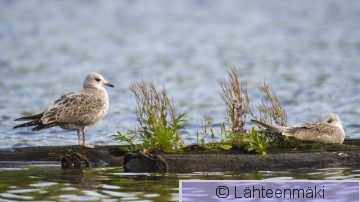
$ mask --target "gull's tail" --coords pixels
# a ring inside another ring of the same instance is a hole
[[[17,125],[13,127],[15,129],[16,128],[32,126],[37,126],[41,124],[41,120],[40,120],[43,115],[42,113],[38,114],[29,116],[22,117],[14,120],[15,121],[22,121],[31,120],[31,121],[21,124]]]
[[[18,121],[31,120],[40,119],[43,115],[43,113],[39,113],[41,114],[31,115],[33,116],[27,116],[16,119],[13,121]]]
[[[251,122],[257,125],[262,128],[264,128],[266,132],[278,134],[282,134],[282,133],[286,128],[286,127],[275,125],[270,124],[255,120],[251,120]]]
[[[21,124],[14,126],[13,129],[20,128],[21,127],[36,126],[40,124],[40,121],[39,120],[35,120],[33,121],[32,121]]]
[[[24,127],[35,126],[37,127],[32,128],[32,131],[37,131],[48,128],[53,127],[58,125],[58,123],[43,124],[41,120],[43,113],[42,113],[34,115],[23,117],[13,120],[16,121],[20,121],[31,120],[31,121],[21,124],[14,126],[13,129]]]

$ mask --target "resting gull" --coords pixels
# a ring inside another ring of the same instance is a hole
[[[78,139],[78,143],[80,146],[80,131],[82,132],[83,138],[82,146],[94,148],[93,144],[88,146],[85,142],[85,131],[87,127],[93,125],[104,117],[108,110],[109,104],[109,100],[107,92],[104,86],[114,87],[112,84],[105,80],[103,76],[94,72],[87,75],[83,83],[84,90],[77,92],[71,92],[62,96],[50,106],[40,113],[35,115],[18,118],[14,121],[21,121],[32,120],[14,127],[15,128],[32,126],[36,126],[31,130],[36,131],[56,126],[60,127],[67,130],[77,130]]]
[[[276,133],[281,134],[287,136],[291,136],[297,139],[308,141],[314,141],[323,143],[328,144],[342,144],[345,138],[345,133],[342,126],[342,122],[337,114],[331,114],[326,116],[325,120],[321,122],[316,122],[308,123],[298,126],[286,127],[275,125],[269,124],[255,120],[250,120],[255,124],[263,128],[270,133]]]

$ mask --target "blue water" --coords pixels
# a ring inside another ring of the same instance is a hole
[[[0,168],[0,200],[3,201],[107,201],[179,201],[179,180],[255,180],[272,180],[272,181],[304,179],[315,180],[360,180],[360,170],[343,167],[323,169],[308,169],[281,171],[270,171],[262,170],[255,172],[246,171],[232,172],[206,172],[174,174],[136,173],[124,173],[122,168],[117,167],[93,168],[88,168],[82,171],[61,170],[60,165],[51,164],[47,165],[28,165],[23,167],[13,168]],[[341,196],[348,196],[355,191],[341,189],[336,194]],[[324,182],[325,187],[330,185]],[[197,189],[193,191],[199,193]],[[331,196],[330,192],[327,196]]]
[[[164,84],[168,93],[173,99],[178,113],[188,113],[189,122],[182,136],[187,144],[196,142],[195,130],[201,130],[201,117],[206,114],[212,114],[215,124],[219,125],[225,121],[225,107],[219,95],[219,80],[226,78],[231,65],[236,65],[241,83],[246,84],[253,103],[259,103],[262,97],[256,89],[256,82],[267,80],[278,93],[279,98],[288,115],[289,125],[319,120],[329,113],[338,113],[343,122],[347,138],[360,138],[360,70],[360,2],[355,0],[344,1],[328,0],[279,1],[199,0],[173,1],[160,0],[156,1],[72,1],[68,0],[58,1],[32,0],[22,1],[0,0],[0,148],[19,146],[65,145],[77,144],[76,132],[53,128],[33,133],[29,128],[13,130],[14,119],[26,114],[39,112],[65,93],[80,90],[85,76],[92,71],[101,73],[116,86],[108,90],[111,105],[108,114],[101,122],[87,129],[87,142],[91,144],[114,144],[111,135],[119,130],[125,132],[136,125],[135,100],[129,89],[131,82],[152,79],[160,89]],[[258,171],[211,173],[159,174],[144,174],[124,173],[121,167],[90,168],[81,173],[61,171],[58,163],[54,165],[39,165],[10,168],[0,167],[0,201],[25,201],[36,200],[59,201],[141,201],[178,201],[178,179],[228,179],[237,180],[272,179],[276,180],[309,179],[336,180],[359,179],[359,168],[334,168],[269,171],[265,168]]]
[[[255,86],[258,81],[267,80],[277,92],[284,108],[288,115],[289,125],[319,120],[329,113],[337,113],[343,121],[347,138],[360,138],[360,132],[360,76],[359,72],[360,62],[360,1],[345,1],[332,0],[279,2],[275,1],[237,1],[233,0],[217,1],[89,1],[12,1],[0,0],[0,7],[0,147],[51,145],[69,145],[77,143],[76,132],[54,128],[34,133],[28,128],[13,130],[14,120],[25,113],[38,113],[64,93],[80,90],[85,76],[92,71],[100,72],[115,85],[115,89],[108,89],[110,100],[110,108],[107,116],[100,122],[87,130],[87,142],[93,144],[114,144],[110,135],[119,130],[125,132],[136,125],[135,100],[129,89],[130,84],[143,78],[147,80],[153,79],[159,89],[164,85],[173,99],[178,113],[188,113],[189,122],[182,137],[187,144],[196,142],[195,130],[201,130],[201,117],[206,114],[212,114],[215,124],[225,122],[225,107],[220,97],[218,81],[227,77],[226,71],[231,64],[236,66],[241,82],[247,84],[253,103],[259,102],[261,97]]]

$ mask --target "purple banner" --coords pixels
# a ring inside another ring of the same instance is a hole
[[[185,181],[180,181],[180,200],[184,202],[189,201],[253,201],[262,201],[266,202],[273,201],[284,201],[288,202],[293,201],[300,202],[326,202],[359,202],[359,181],[281,181],[283,182],[275,181],[208,181],[204,180],[196,181],[187,180]]]

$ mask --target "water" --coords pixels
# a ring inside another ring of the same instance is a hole
[[[215,1],[188,0],[175,2],[162,0],[156,1],[43,1],[39,0],[19,1],[0,0],[0,148],[23,146],[72,145],[77,143],[75,132],[54,128],[34,133],[28,128],[13,130],[14,119],[25,114],[38,113],[64,93],[80,90],[84,76],[93,71],[99,72],[115,85],[115,89],[108,89],[110,100],[110,108],[107,116],[100,122],[87,130],[87,142],[91,144],[115,144],[110,136],[118,131],[125,132],[136,125],[135,100],[129,89],[130,84],[135,81],[152,79],[159,88],[165,85],[168,93],[174,100],[177,113],[188,113],[189,122],[182,136],[187,145],[196,142],[195,130],[201,130],[201,117],[206,114],[212,114],[215,124],[221,124],[225,117],[225,107],[218,93],[220,89],[218,81],[227,77],[226,71],[231,64],[236,66],[242,83],[246,83],[253,103],[260,102],[261,97],[256,88],[256,82],[266,80],[277,90],[281,102],[288,115],[289,125],[322,119],[327,113],[337,113],[343,121],[347,138],[360,138],[359,109],[360,97],[360,37],[360,2],[353,0],[344,2],[335,0],[303,1],[239,1],[235,0]],[[199,178],[208,179],[260,179],[269,178],[292,179],[356,179],[359,175],[359,169],[341,168],[337,169],[242,173],[238,174],[224,173],[206,173],[157,175],[151,174],[141,175],[123,174],[120,168],[104,168],[88,169],[82,175],[61,172],[58,167],[41,166],[7,170],[1,169],[1,198],[12,199],[35,200],[42,197],[57,200],[61,197],[79,200],[115,197],[162,201],[161,197],[172,200],[177,198],[177,179]],[[159,187],[147,185],[156,181],[165,191],[159,193]],[[129,186],[124,183],[134,183],[136,187]],[[40,193],[31,190],[40,188]]]
[[[302,179],[321,180],[319,179],[331,180],[360,179],[360,168],[340,168],[318,169],[308,169],[281,171],[235,172],[186,173],[180,174],[165,174],[143,173],[139,174],[129,173],[124,173],[122,169],[118,167],[92,168],[86,169],[82,172],[61,170],[59,165],[35,165],[18,168],[0,168],[0,200],[5,201],[18,200],[29,201],[34,200],[57,201],[115,201],[119,200],[128,201],[178,201],[179,195],[179,180],[199,179],[216,180],[285,180]]]
[[[194,1],[176,2],[158,1],[154,2],[122,1],[63,1],[59,2],[37,1],[3,1],[0,7],[0,93],[0,148],[16,146],[55,145],[76,144],[76,134],[55,128],[34,133],[27,129],[13,130],[14,119],[26,113],[38,113],[64,93],[81,89],[84,77],[91,71],[100,72],[115,85],[115,89],[108,89],[110,97],[110,109],[103,121],[88,129],[88,142],[95,144],[114,144],[110,136],[118,130],[125,132],[136,125],[135,108],[135,100],[129,89],[130,84],[143,78],[147,80],[153,79],[159,89],[165,84],[170,96],[174,98],[177,113],[188,113],[189,123],[183,137],[187,143],[195,143],[195,130],[201,128],[201,117],[206,114],[212,114],[216,123],[223,123],[225,116],[225,107],[218,93],[220,89],[218,81],[227,77],[226,71],[231,63],[237,67],[241,82],[247,84],[253,103],[259,102],[261,97],[255,86],[258,81],[266,80],[277,90],[280,99],[289,117],[289,124],[297,124],[322,119],[327,113],[338,113],[343,120],[347,138],[360,138],[359,116],[360,88],[360,76],[358,72],[360,64],[360,30],[358,24],[360,20],[360,3],[356,1],[343,2],[326,0],[282,3],[271,1]]]

